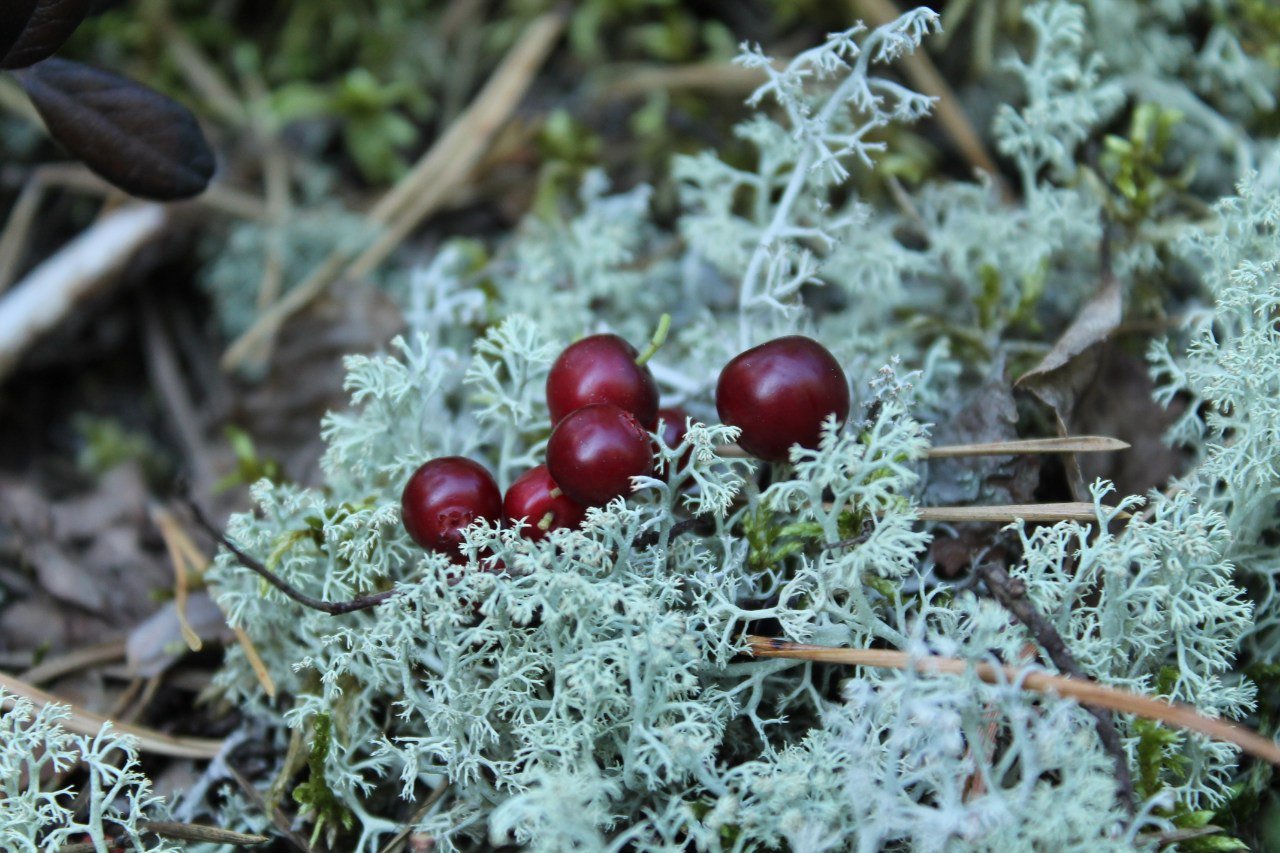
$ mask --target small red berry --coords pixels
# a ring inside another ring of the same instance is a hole
[[[540,465],[521,475],[507,490],[503,503],[504,517],[509,521],[525,520],[526,524],[519,530],[523,537],[536,541],[545,538],[551,529],[578,527],[585,516],[586,509],[575,502],[559,488],[550,474],[546,465]]]
[[[684,439],[688,431],[688,415],[683,409],[676,407],[665,407],[658,410],[662,441],[669,448],[675,449]],[[677,469],[687,465],[693,451],[686,450],[677,461]],[[663,463],[659,460],[658,467],[660,471],[663,467]]]
[[[729,362],[721,372],[716,391],[717,410],[723,422],[741,429],[738,445],[754,456],[768,461],[785,461],[793,444],[812,449],[818,446],[823,420],[833,413],[841,424],[849,416],[850,392],[844,372],[832,354],[818,342],[803,336],[787,336],[770,341],[741,353]]]
[[[462,457],[443,457],[428,461],[416,470],[406,483],[401,500],[402,520],[407,532],[421,547],[449,555],[454,562],[464,562],[459,550],[462,539],[462,530],[480,518],[497,522],[502,516],[502,496],[491,474],[482,465]]]
[[[547,466],[552,477],[569,497],[583,506],[600,506],[618,496],[632,492],[631,477],[651,474],[654,462],[650,436],[632,413],[610,404],[598,404],[584,407],[567,415],[552,432],[547,449]]]
[[[638,351],[626,341],[614,334],[600,334],[584,338],[567,347],[552,365],[546,382],[546,396],[553,425],[557,424],[567,415],[588,405],[607,403],[615,405],[632,414],[647,428],[655,427],[660,395],[655,380],[647,367],[637,364]]]

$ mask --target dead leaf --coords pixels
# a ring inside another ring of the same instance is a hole
[[[1120,323],[1123,311],[1123,286],[1114,276],[1107,274],[1097,292],[1083,307],[1075,319],[1038,366],[1020,377],[1015,383],[1015,388],[1029,391],[1049,407],[1054,416],[1059,435],[1070,435],[1079,399],[1097,377],[1101,351],[1100,345],[1108,340]],[[1079,464],[1074,455],[1064,456],[1068,482],[1075,498],[1084,501],[1088,496]]]
[[[934,430],[934,445],[978,444],[1016,439],[1017,411],[1001,359],[982,385],[964,398],[954,416],[942,420]],[[1010,500],[1010,496],[999,490],[992,492],[987,483],[988,479],[1000,475],[1008,476],[1013,470],[1014,460],[1009,457],[986,457],[958,459],[935,459],[929,463],[927,490],[934,502],[950,504],[982,500],[997,502]]]
[[[1079,401],[1071,427],[1075,429],[1103,432],[1125,439],[1132,447],[1123,453],[1104,453],[1078,457],[1086,483],[1101,478],[1112,481],[1120,494],[1144,494],[1153,488],[1162,488],[1174,477],[1184,471],[1189,461],[1187,450],[1170,447],[1165,440],[1165,435],[1185,403],[1177,402],[1169,410],[1156,402],[1153,396],[1153,385],[1146,361],[1118,346],[1108,346],[1102,354],[1096,381],[1089,385]]]

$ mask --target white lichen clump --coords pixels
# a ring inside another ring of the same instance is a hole
[[[1210,224],[1177,222],[1117,246],[1117,274],[1150,272],[1159,252],[1180,250],[1206,286],[1187,347],[1161,347],[1153,358],[1165,399],[1195,397],[1174,437],[1196,449],[1197,466],[1169,492],[1129,498],[1096,483],[1097,525],[1014,526],[1002,536],[1016,556],[1008,568],[1092,679],[1189,703],[1209,714],[1240,718],[1252,709],[1253,687],[1231,669],[1242,642],[1274,656],[1280,621],[1276,508],[1280,495],[1280,208],[1280,156],[1230,131],[1239,99],[1211,109],[1180,76],[1243,74],[1219,30],[1213,55],[1188,55],[1169,2],[1151,27],[1112,3],[1052,1],[1028,7],[1029,49],[1006,65],[1022,93],[994,113],[993,137],[1020,177],[1014,206],[989,181],[925,183],[894,209],[874,206],[849,188],[850,173],[875,169],[888,129],[926,116],[932,104],[885,72],[939,27],[937,15],[922,8],[880,28],[843,31],[779,69],[755,47],[740,59],[766,77],[738,134],[757,152],[754,170],[732,166],[709,153],[676,162],[682,217],[670,232],[651,221],[647,187],[614,194],[598,173],[584,183],[575,215],[530,221],[482,263],[471,244],[447,245],[414,277],[404,304],[410,328],[388,354],[347,359],[351,408],[325,419],[324,487],[257,483],[254,511],[233,517],[228,535],[305,593],[335,601],[394,587],[384,606],[338,617],[300,608],[223,553],[209,577],[222,608],[252,638],[283,698],[268,700],[241,649],[231,648],[217,684],[277,742],[331,720],[322,780],[351,821],[350,850],[376,851],[432,791],[450,787],[414,824],[444,851],[513,843],[535,850],[1096,850],[1150,847],[1178,813],[1222,804],[1239,758],[1233,747],[1171,734],[1133,817],[1118,803],[1115,767],[1086,712],[1071,702],[965,676],[933,676],[744,657],[743,635],[752,630],[795,641],[1025,664],[1035,639],[994,602],[935,574],[916,507],[933,502],[923,475],[930,432],[974,376],[985,376],[1013,350],[1006,333],[1035,309],[1064,324],[1096,288],[1103,202],[1077,150],[1149,79],[1199,108],[1184,113],[1187,133],[1233,140],[1205,156],[1207,193],[1230,190],[1209,182],[1243,164],[1260,168]],[[686,407],[694,422],[683,447],[663,450],[667,473],[538,543],[482,522],[466,531],[466,568],[417,549],[399,524],[400,488],[425,459],[462,454],[485,463],[503,487],[541,460],[549,430],[543,387],[550,362],[576,335],[605,328],[641,342],[663,310],[675,315],[674,333],[652,363],[666,401]],[[719,367],[743,348],[796,329],[823,341],[854,376],[855,414],[758,486],[756,463],[716,455],[736,433],[717,424],[712,393]],[[1168,62],[1125,67],[1114,45],[1125,38],[1165,47]],[[1116,718],[1129,758],[1150,746],[1151,726]],[[1236,584],[1241,571],[1262,581],[1266,595],[1251,601]],[[677,522],[702,517],[705,529],[673,536]],[[1092,16],[1115,17],[1093,37]]]

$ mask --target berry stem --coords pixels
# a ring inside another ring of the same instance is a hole
[[[536,525],[538,529],[544,532],[549,531],[555,519],[555,513],[552,511],[548,511],[541,518]]]
[[[635,359],[636,365],[643,366],[652,358],[664,343],[668,335],[671,323],[671,314],[663,313],[660,318],[656,329],[647,348]]]
[[[561,488],[557,486],[550,490],[549,490],[547,494],[549,498],[554,499],[561,497],[564,493]]]

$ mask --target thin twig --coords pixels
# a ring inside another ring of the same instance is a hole
[[[1251,729],[1222,720],[1204,716],[1191,706],[1150,697],[1091,681],[1050,674],[1040,670],[971,662],[962,659],[930,655],[916,656],[897,650],[843,648],[793,643],[777,638],[746,636],[749,654],[759,658],[784,658],[856,666],[912,670],[925,674],[963,674],[971,670],[985,683],[1019,685],[1026,689],[1072,699],[1082,704],[1147,718],[1233,744],[1253,756],[1280,767],[1280,746]]]
[[[260,683],[268,699],[275,699],[277,692],[277,688],[274,680],[248,634],[243,628],[233,625],[232,630],[246,658]]]
[[[697,516],[684,519],[673,524],[668,539],[673,540],[687,532],[709,532],[714,526],[713,520],[707,516]],[[660,534],[656,531],[650,531],[636,538],[633,542],[633,547],[640,549],[651,547],[659,542]]]
[[[1057,629],[1041,615],[1026,595],[1025,585],[1019,580],[1011,578],[1003,567],[994,562],[977,565],[977,571],[996,600],[1028,629],[1060,672],[1077,679],[1087,679]],[[1111,713],[1101,708],[1088,706],[1088,711],[1095,719],[1095,726],[1100,740],[1113,759],[1118,786],[1117,797],[1131,815],[1134,811],[1134,791],[1128,760],[1118,731]]]
[[[1088,502],[1067,502],[1059,503],[921,507],[914,507],[918,520],[928,522],[955,523],[976,523],[980,522],[1009,524],[1019,521],[1042,523],[1040,522],[1074,521],[1080,523],[1095,523],[1097,519],[1097,506]],[[1113,511],[1114,517],[1121,520],[1130,518],[1131,514],[1121,511]]]
[[[209,495],[216,479],[198,408],[188,389],[179,360],[159,309],[153,299],[143,299],[140,306],[145,360],[148,377],[172,431],[183,451],[192,474],[196,494]]]
[[[728,61],[712,61],[671,66],[664,65],[633,63],[605,66],[597,75],[603,82],[594,94],[597,100],[603,101],[643,96],[655,91],[695,90],[720,95],[748,95],[768,79],[758,68],[746,68]],[[777,60],[774,64],[780,71],[785,67],[785,62]]]
[[[13,279],[26,248],[28,236],[38,213],[40,204],[44,197],[45,189],[40,170],[36,169],[29,177],[12,208],[4,229],[0,236],[0,294],[13,283]]]
[[[253,834],[242,833],[211,826],[170,821],[140,821],[139,825],[145,832],[165,838],[187,841],[246,846],[261,844],[270,841],[269,837]]]
[[[1130,449],[1129,443],[1112,437],[1087,435],[1058,438],[1030,439],[942,446],[930,448],[926,455],[929,459],[968,457],[1037,454],[1094,453],[1120,451]]]
[[[287,840],[303,853],[316,853],[305,838],[293,830],[292,822],[284,812],[278,808],[267,804],[260,793],[250,780],[228,762],[227,769],[234,780],[249,800],[270,819],[278,832]]]
[[[197,502],[189,497],[184,499],[198,524],[205,532],[231,552],[242,566],[255,572],[288,597],[307,607],[334,615],[340,615],[378,606],[397,594],[400,590],[393,589],[339,602],[328,602],[303,593],[270,570],[260,561],[240,548],[209,520]]]
[[[189,566],[187,554],[177,543],[175,533],[179,528],[177,522],[167,510],[159,506],[153,506],[151,513],[152,522],[159,531],[164,542],[174,575],[174,611],[184,640],[191,651],[198,652],[202,649],[203,643],[196,631],[192,628],[186,614],[189,584],[188,579],[188,570],[196,567]]]

